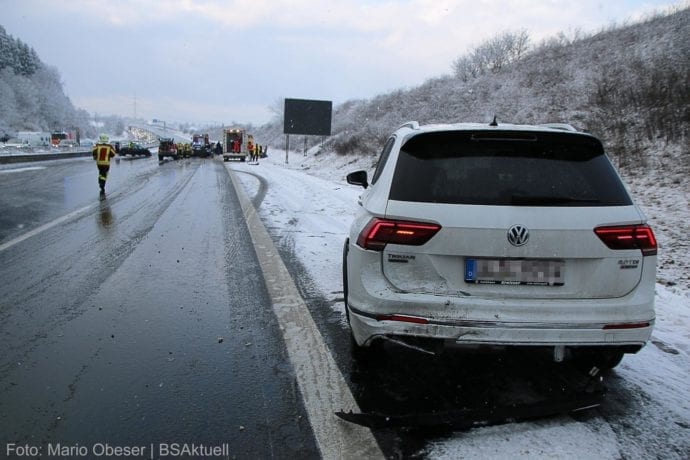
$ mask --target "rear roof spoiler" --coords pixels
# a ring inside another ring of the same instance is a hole
[[[407,127],[414,130],[419,129],[419,123],[416,121],[408,121],[399,126],[398,129],[400,129],[406,127]]]
[[[563,123],[548,123],[546,124],[541,124],[538,126],[554,129],[573,132],[577,132],[577,131],[572,125]]]

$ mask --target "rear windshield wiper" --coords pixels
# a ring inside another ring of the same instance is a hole
[[[600,203],[600,200],[596,199],[578,198],[563,196],[534,196],[512,195],[510,201],[514,205],[534,205],[557,204],[586,203]]]

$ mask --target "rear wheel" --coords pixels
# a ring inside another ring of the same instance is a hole
[[[596,367],[602,371],[607,371],[616,367],[622,360],[624,356],[624,352],[617,349],[598,349],[594,348],[577,351],[574,358],[577,365],[583,370],[588,371],[592,369],[592,367]]]
[[[162,155],[158,155],[159,162],[162,162],[163,161],[163,157]]]
[[[385,349],[384,351],[385,340],[381,339],[372,340],[367,347],[358,345],[351,330],[350,331],[351,355],[354,361],[364,364],[373,362],[383,356]]]

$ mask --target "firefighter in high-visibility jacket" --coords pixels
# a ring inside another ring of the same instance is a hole
[[[105,187],[110,165],[110,159],[115,156],[116,153],[114,148],[110,145],[108,136],[103,134],[99,136],[99,142],[93,147],[92,152],[93,158],[96,162],[99,173],[98,180],[101,195],[105,193]]]
[[[247,146],[247,150],[249,157],[249,162],[253,161],[254,155],[255,144],[254,143],[254,139],[252,135],[248,135]]]

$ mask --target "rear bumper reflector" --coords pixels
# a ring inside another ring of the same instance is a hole
[[[650,322],[643,322],[639,323],[632,323],[612,324],[604,325],[603,330],[629,329],[644,328],[650,327]]]
[[[393,314],[394,315],[377,315],[376,318],[379,321],[393,321],[406,322],[418,324],[428,324],[428,320],[424,318],[409,316]]]

